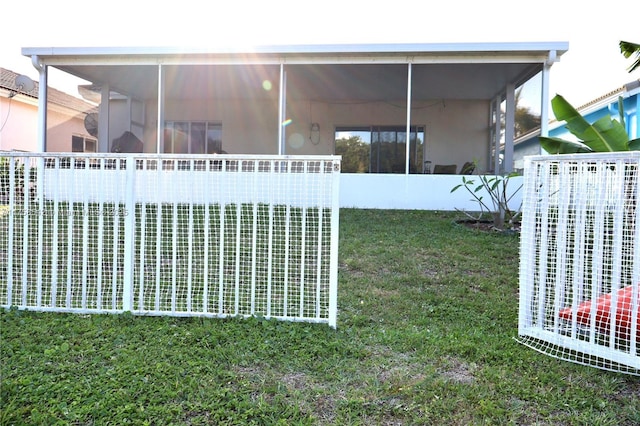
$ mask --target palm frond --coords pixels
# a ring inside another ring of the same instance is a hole
[[[635,56],[635,59],[631,66],[628,69],[629,72],[633,72],[635,70],[640,67],[640,44],[633,43],[625,41],[620,41],[619,45],[620,45],[621,52],[626,58],[630,58],[632,55]]]

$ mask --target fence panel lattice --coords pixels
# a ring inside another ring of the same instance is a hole
[[[336,326],[337,297],[338,201],[340,158],[331,156],[214,156],[83,154],[41,154],[3,153],[0,159],[0,263],[3,273],[0,279],[0,306],[34,310],[93,313],[130,311],[135,314],[189,316],[251,316],[326,323]]]
[[[640,152],[629,153],[591,154],[528,157],[525,161],[521,249],[519,318],[519,341],[535,349],[558,358],[603,369],[640,375],[640,319],[639,315],[640,249],[640,210],[637,205],[640,193],[639,176]]]

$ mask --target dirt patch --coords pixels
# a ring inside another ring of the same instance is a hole
[[[430,269],[426,269],[423,271],[423,275],[429,278],[435,278],[439,275],[439,271],[438,270]]]
[[[337,402],[335,397],[331,395],[318,395],[314,400],[314,413],[317,419],[319,425],[331,425],[335,424],[335,415],[337,407]],[[344,395],[340,395],[344,399]]]
[[[340,263],[339,266],[339,270],[343,271],[349,274],[353,277],[356,278],[360,278],[365,276],[365,273],[361,270],[350,267],[348,264],[344,263]]]
[[[447,379],[452,381],[456,383],[467,384],[473,383],[475,381],[475,377],[473,373],[474,367],[455,358],[449,358],[447,364],[440,369],[440,374]]]
[[[306,374],[299,372],[294,373],[288,373],[283,375],[280,381],[285,384],[288,389],[297,390],[302,390],[308,387],[308,380]]]
[[[471,229],[487,232],[499,232],[512,233],[520,231],[520,224],[518,223],[508,227],[504,229],[500,229],[494,226],[493,221],[487,220],[481,220],[464,219],[460,220],[457,220],[456,223],[464,226]]]
[[[464,220],[458,220],[457,223],[471,229],[475,229],[479,230],[488,231],[496,229],[494,226],[492,221],[484,221]]]
[[[372,296],[380,298],[388,298],[395,297],[400,295],[400,291],[396,290],[388,290],[375,287],[370,290]]]

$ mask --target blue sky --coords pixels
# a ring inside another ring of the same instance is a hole
[[[626,69],[631,63],[619,52],[618,41],[640,42],[640,28],[635,17],[640,16],[640,3],[636,0],[620,0],[607,6],[589,7],[582,3],[541,0],[534,2],[522,2],[517,0],[438,2],[416,2],[412,0],[397,0],[372,6],[373,2],[357,0],[325,0],[316,3],[286,0],[211,2],[184,0],[179,2],[153,3],[128,0],[115,0],[99,3],[76,0],[36,0],[16,9],[0,28],[0,66],[37,79],[37,74],[28,59],[20,54],[22,47],[121,46],[242,46],[280,44],[387,43],[504,42],[568,41],[570,49],[552,69],[549,94],[560,93],[576,107],[640,77],[640,71],[629,74]]]

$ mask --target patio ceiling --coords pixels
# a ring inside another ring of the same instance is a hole
[[[287,97],[292,99],[331,100],[337,101],[358,100],[370,101],[374,100],[405,99],[407,89],[407,64],[315,64],[287,66]],[[172,65],[165,68],[165,93],[167,98],[192,100],[214,97],[225,99],[256,99],[277,97],[279,82],[279,66],[199,65]],[[414,65],[412,71],[412,100],[444,99],[492,99],[510,82],[522,83],[523,76],[529,78],[541,70],[541,64],[434,64],[430,65]],[[66,66],[61,69],[99,85],[106,83],[114,90],[141,99],[157,99],[158,77],[158,67],[146,65],[110,66]],[[265,80],[271,81],[272,91],[266,91],[262,85]]]
[[[314,64],[310,65],[290,65],[285,67],[287,74],[287,97],[293,99],[330,100],[340,101],[357,100],[406,99],[407,83],[407,64]],[[279,65],[169,65],[164,68],[166,97],[172,99],[200,99],[214,97],[225,99],[257,99],[278,96],[279,76]],[[541,64],[493,64],[414,64],[412,71],[412,99],[417,100],[442,99],[492,99],[510,82],[521,83],[541,70]],[[100,85],[106,83],[114,90],[141,99],[157,99],[158,79],[158,67],[147,65],[106,66],[86,65],[60,66],[64,71]],[[265,79],[272,83],[272,91],[266,91],[262,86]]]
[[[190,100],[215,97],[223,99],[248,99],[277,98],[280,78],[280,64],[284,64],[287,78],[287,98],[333,101],[405,99],[407,90],[407,63],[412,62],[412,100],[448,99],[492,99],[504,90],[507,84],[520,85],[540,71],[549,57],[560,56],[567,48],[566,43],[526,44],[505,44],[320,46],[292,46],[255,49],[251,53],[172,50],[165,48],[71,48],[49,49],[29,48],[23,49],[23,54],[36,57],[45,63],[99,85],[108,83],[111,89],[141,99],[157,99],[158,81],[158,64],[163,64],[166,98]],[[262,83],[266,80],[270,81],[273,89],[265,90]]]

